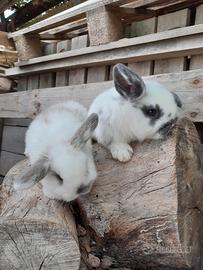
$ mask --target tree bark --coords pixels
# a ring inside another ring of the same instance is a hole
[[[99,176],[90,194],[77,199],[80,210],[81,223],[86,229],[92,240],[88,246],[84,239],[85,235],[80,237],[82,252],[88,264],[90,254],[98,257],[102,263],[107,256],[110,265],[116,268],[161,270],[170,269],[201,269],[202,232],[203,224],[203,209],[201,201],[203,193],[202,168],[200,157],[200,144],[197,132],[192,122],[184,118],[178,123],[178,127],[173,131],[173,135],[165,141],[154,141],[134,145],[134,155],[131,161],[125,164],[113,161],[109,153],[100,147],[96,146],[95,157],[97,161]]]
[[[45,198],[42,194],[40,184],[29,190],[17,192],[13,190],[13,181],[18,174],[27,166],[28,162],[25,160],[20,162],[11,169],[5,178],[1,189],[0,198],[0,211],[1,215],[0,222],[0,268],[8,270],[18,269],[23,270],[33,269],[62,270],[78,270],[80,263],[80,254],[78,241],[74,219],[68,207],[65,203],[59,202]]]

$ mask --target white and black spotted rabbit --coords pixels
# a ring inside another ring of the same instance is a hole
[[[133,153],[133,151],[129,143],[136,140],[141,142],[146,139],[158,139],[166,137],[175,124],[177,120],[179,108],[182,106],[179,97],[175,94],[169,91],[162,85],[155,81],[149,80],[143,81],[143,79],[123,64],[118,64],[114,66],[113,73],[113,78],[115,86],[96,97],[89,110],[89,114],[93,113],[97,113],[99,117],[99,122],[94,134],[95,139],[109,149],[113,157],[123,162],[129,161]]]
[[[43,191],[46,196],[53,199],[58,199],[66,201],[70,201],[75,199],[81,194],[87,193],[90,190],[93,183],[96,178],[97,174],[92,154],[91,138],[94,130],[98,123],[98,116],[92,113],[87,119],[87,111],[81,104],[74,102],[65,102],[67,103],[57,104],[50,107],[35,118],[28,129],[25,142],[26,146],[25,153],[29,159],[31,166],[18,177],[14,184],[14,189],[25,189],[32,186],[41,180],[43,187]]]

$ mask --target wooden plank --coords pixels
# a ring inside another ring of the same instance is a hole
[[[51,29],[47,31],[40,33],[40,38],[42,39],[53,38],[53,35],[56,39],[58,37],[62,37],[63,35],[73,31],[87,26],[87,22],[86,18],[85,18],[78,20],[71,23],[60,26],[56,28]]]
[[[11,126],[15,126],[28,127],[31,121],[31,119],[19,118],[5,118],[4,121],[4,125]]]
[[[39,75],[37,74],[35,75],[28,76],[27,81],[27,90],[31,90],[39,88]]]
[[[44,88],[53,87],[54,85],[54,73],[43,73],[45,74],[40,74],[39,83],[39,88]],[[52,44],[47,44],[44,48],[44,54],[46,55],[50,55],[56,53],[56,43],[50,43]]]
[[[104,66],[98,66],[100,67],[96,66],[98,67],[92,67],[88,68],[87,79],[87,83],[98,82],[102,82],[107,80],[107,68]]]
[[[50,56],[45,56],[32,59],[31,59],[27,61],[21,61],[18,63],[16,63],[16,66],[20,66],[23,67],[29,65],[35,64],[48,61],[58,60],[63,58],[77,56],[89,53],[96,53],[103,51],[107,51],[113,49],[122,48],[135,45],[142,45],[155,42],[162,41],[166,41],[172,39],[177,39],[183,37],[199,35],[203,33],[203,24],[199,24],[201,25],[197,25],[186,27],[184,27],[179,29],[175,29],[154,34],[145,35],[138,38],[137,37],[129,39],[123,39],[116,42],[112,42],[112,43],[99,46],[89,47],[82,50],[76,50],[59,54],[57,54]]]
[[[7,151],[20,154],[24,153],[25,144],[24,143],[25,133],[27,129],[26,127],[5,126],[4,126],[2,140],[1,150]]]
[[[81,84],[85,82],[86,71],[85,68],[77,68],[79,69],[74,69],[69,71],[69,85],[74,85]],[[76,37],[72,39],[71,48],[71,50],[73,50],[82,48],[87,47],[88,43],[88,37],[87,35],[83,35],[83,36]]]
[[[42,72],[54,70],[75,68],[79,67],[99,65],[106,65],[121,62],[126,63],[144,61],[158,59],[179,57],[181,56],[194,55],[203,52],[203,25],[199,25],[197,26],[192,26],[144,36],[130,39],[125,39],[107,44],[98,46],[81,49],[54,55],[47,57],[46,55],[41,59],[34,59],[29,61],[21,68],[17,67],[8,69],[6,71],[6,76],[12,76],[32,73],[37,72]],[[31,63],[36,65],[30,65]],[[166,44],[166,39],[167,41],[167,47]],[[202,34],[200,31],[201,28]]]
[[[65,69],[65,71],[60,71],[56,72],[56,84],[55,82],[56,87],[59,86],[64,86],[68,84],[68,73]],[[59,53],[70,50],[71,48],[71,41],[69,40],[64,40],[66,41],[61,41],[57,43],[57,49],[56,47],[57,53]]]
[[[1,151],[0,158],[0,175],[5,176],[6,174],[9,170],[10,169],[18,162],[24,159],[25,158],[24,155],[17,154],[9,152],[3,151]]]
[[[195,55],[191,57],[190,64],[190,70],[201,68],[203,68],[203,54],[199,54],[201,55]],[[195,24],[197,25],[203,23],[203,5],[201,5],[196,8],[196,13]]]
[[[153,18],[139,22],[136,22],[131,25],[131,37],[137,36],[141,36],[150,34],[155,33],[156,29],[157,18]],[[152,71],[153,65],[152,61],[142,61],[144,62],[129,63],[128,66],[133,70],[142,76],[144,76],[152,74]]]
[[[29,77],[25,76],[24,77],[20,77],[18,78],[17,87],[18,92],[19,91],[23,91],[27,90],[27,85],[28,83],[27,78]]]
[[[121,4],[131,2],[132,0],[125,1],[123,0],[90,0],[73,7],[62,12],[47,19],[30,26],[25,28],[9,34],[9,38],[12,38],[23,34],[32,33],[38,33],[58,26],[71,22],[71,21],[80,19],[85,17],[86,12],[102,6],[105,5],[113,4],[117,6]]]
[[[189,22],[189,17],[190,13],[189,9],[185,9],[183,10],[161,16],[158,17],[157,32],[160,32],[173,29],[187,26]],[[176,57],[178,58],[166,59],[156,60],[154,64],[154,74],[159,74],[168,73],[176,71],[180,71],[185,70],[186,61],[185,57]]]
[[[93,98],[105,90],[113,86],[113,82],[92,83],[74,86],[43,89],[5,94],[0,95],[0,117],[4,118],[13,117],[23,118],[21,117],[33,118],[42,110],[53,104],[66,100],[74,100],[80,102],[87,107],[91,104]],[[147,79],[156,79],[172,91],[176,92],[179,95],[183,102],[183,107],[186,116],[190,117],[194,121],[203,121],[203,70],[196,70],[194,71],[187,71],[179,73],[161,75],[145,77]]]

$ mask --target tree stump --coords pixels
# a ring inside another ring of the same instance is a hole
[[[18,174],[28,166],[28,162],[25,160],[20,162],[11,169],[5,178],[1,188],[0,199],[0,211],[1,215],[0,222],[0,269],[13,270],[13,269],[26,270],[36,269],[59,270],[78,270],[80,263],[80,253],[75,223],[74,219],[69,209],[68,205],[62,202],[47,199],[43,196],[40,185],[36,185],[33,189],[22,191],[13,191],[13,181]]]
[[[106,150],[99,146],[95,146],[95,154],[99,175],[91,193],[78,199],[78,203],[82,220],[81,224],[85,227],[94,242],[90,242],[89,253],[99,258],[101,262],[107,256],[112,268],[125,269],[148,269],[152,270],[177,269],[200,269],[201,258],[203,223],[203,212],[201,206],[203,199],[203,175],[199,152],[200,144],[197,132],[192,122],[186,119],[182,119],[173,133],[166,141],[153,141],[134,145],[134,154],[132,160],[125,164],[114,161]]]

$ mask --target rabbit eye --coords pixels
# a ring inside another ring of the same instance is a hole
[[[146,112],[147,115],[151,117],[155,117],[156,116],[158,111],[154,108],[150,108],[152,109],[148,109]]]
[[[146,105],[141,108],[143,109],[141,109],[145,116],[151,119],[150,123],[153,125],[156,121],[156,120],[160,119],[163,115],[163,111],[162,110],[159,106],[158,104],[154,106],[151,105],[147,106]]]

